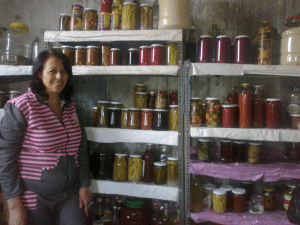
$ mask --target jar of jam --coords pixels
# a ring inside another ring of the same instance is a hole
[[[216,189],[214,190],[213,191],[213,210],[218,213],[225,213],[227,209],[226,206],[227,204],[226,191],[225,191],[221,189]]]
[[[130,155],[128,161],[128,181],[133,182],[137,182],[141,181],[142,171],[142,156],[140,155]]]
[[[93,126],[97,126],[97,107],[93,107],[93,113],[92,124]]]
[[[262,143],[250,142],[248,144],[248,162],[251,163],[255,163],[253,164],[260,163],[261,163],[261,157],[262,147]]]
[[[166,65],[178,65],[178,44],[175,42],[168,42],[166,45]]]
[[[141,17],[141,24],[140,29],[142,30],[146,30],[153,29],[153,9],[152,5],[148,4],[142,4],[140,5]]]
[[[246,206],[246,201],[245,197],[246,195],[246,191],[244,189],[240,188],[236,188],[232,190],[233,198],[233,208],[234,212],[236,212],[240,213],[245,212]]]
[[[147,108],[154,109],[155,109],[155,100],[156,98],[155,89],[149,89],[149,92],[147,96]]]
[[[265,100],[267,101],[266,105],[266,127],[269,128],[280,128],[281,126],[281,100],[279,99],[274,98],[270,98]]]
[[[97,112],[97,126],[100,127],[107,127],[107,124],[108,110],[110,102],[106,101],[98,101]]]
[[[108,128],[120,128],[120,108],[114,107],[109,107],[108,110]]]
[[[139,65],[139,50],[135,48],[130,48],[128,51],[128,65]]]
[[[116,107],[121,109],[122,107],[123,109],[123,104],[120,102],[110,102],[110,107]]]
[[[238,104],[239,98],[239,97],[236,91],[236,85],[231,84],[230,86],[230,90],[226,97],[226,103],[229,104]]]
[[[249,201],[251,196],[252,196],[252,192],[253,194],[252,190],[253,186],[253,182],[251,181],[241,181],[240,186],[241,184],[241,188],[243,188],[246,192],[246,201]]]
[[[230,140],[221,140],[221,162],[224,163],[229,163],[231,162],[232,154],[232,144]]]
[[[263,127],[265,122],[265,118],[266,112],[265,113],[266,108],[265,99],[264,85],[255,85],[254,87],[253,106],[253,126],[256,128],[261,128]]]
[[[250,63],[250,37],[245,35],[240,35],[235,38],[235,63],[242,64],[246,64]]]
[[[142,130],[148,130],[152,129],[153,123],[153,109],[143,108],[141,110],[141,120],[140,125]]]
[[[100,65],[103,66],[109,66],[110,64],[110,52],[112,44],[112,42],[103,42],[102,44],[101,42],[100,51]]]
[[[237,123],[238,107],[236,104],[225,104],[223,105],[222,106],[222,127],[228,128],[231,127],[236,127]]]
[[[221,116],[220,109],[220,102],[219,98],[206,98],[206,123],[207,127],[216,127],[220,126],[220,114]]]
[[[72,6],[71,14],[70,29],[71,31],[75,31],[82,30],[82,22],[81,22],[83,19],[83,6],[82,6],[78,4],[74,3]]]
[[[230,185],[223,185],[219,188],[221,189],[227,192],[226,193],[227,204],[226,206],[227,210],[229,210],[233,208],[233,191],[232,193],[233,187]]]
[[[106,144],[101,143],[94,151],[96,155],[97,159],[97,165],[95,166],[96,168],[95,179],[100,180],[112,179],[113,177],[113,170],[114,154],[111,148]]]
[[[265,211],[274,211],[276,208],[276,193],[275,188],[264,188],[263,191],[263,195],[264,207]]]
[[[151,44],[150,59],[150,65],[163,65],[164,63],[164,46],[160,44],[153,44],[152,46]]]
[[[178,105],[178,93],[177,89],[172,89],[170,94],[169,95],[169,105]]]
[[[290,202],[293,195],[294,189],[295,191],[296,185],[294,184],[287,184],[287,187],[284,193],[284,209],[287,211],[289,207]]]
[[[62,45],[64,46],[61,46],[61,52],[66,55],[69,59],[72,65],[74,65],[74,47],[66,45]]]
[[[137,104],[135,103],[136,93],[139,92],[147,92],[147,89],[145,84],[135,84],[134,88],[133,97],[133,105]],[[144,108],[146,108],[145,106]]]
[[[169,108],[169,113],[168,117],[169,121],[169,130],[174,131],[178,131],[178,105],[170,105]]]
[[[157,184],[166,184],[167,178],[167,166],[166,162],[155,162],[154,165],[154,183]]]
[[[168,110],[160,109],[154,109],[153,118],[153,130],[168,130]]]
[[[192,98],[191,99],[190,119],[190,123],[192,127],[200,127],[202,125],[203,121],[202,122],[203,117],[202,100],[202,98],[194,97]]]
[[[139,65],[150,65],[150,57],[151,47],[149,46],[140,46],[139,49]]]
[[[128,109],[126,108],[122,108],[121,111],[120,126],[120,127],[124,129],[128,128],[128,119],[127,121],[128,117]]]
[[[207,183],[203,185],[204,189],[203,194],[203,210],[207,210],[211,209],[213,201],[213,190],[217,189],[215,185],[210,183]]]
[[[137,6],[135,3],[131,2],[125,2],[123,3],[122,14],[122,25],[121,29],[124,30],[135,30],[137,21],[136,20]]]
[[[246,161],[246,142],[242,141],[233,141],[232,144],[232,158],[233,162],[235,162],[242,163]]]
[[[110,65],[121,65],[121,50],[117,48],[111,48],[110,53]]]
[[[179,184],[179,169],[178,158],[172,157],[168,157],[167,166],[167,184],[171,186],[178,186]]]
[[[97,30],[98,26],[98,15],[97,10],[92,9],[90,8],[86,8],[84,12],[83,19],[83,26],[82,28],[84,31]]]
[[[204,36],[200,36],[198,43],[198,62],[207,63],[212,62],[212,57],[213,41],[212,36],[206,35],[202,35]]]
[[[198,149],[198,159],[204,161],[208,161],[210,158],[210,140],[208,139],[198,139],[197,143]]]
[[[142,176],[142,180],[147,183],[153,182],[154,178],[154,171],[155,153],[155,146],[152,144],[147,144],[147,148],[143,155],[142,160],[143,158]]]
[[[114,161],[113,168],[113,180],[118,182],[122,182],[127,181],[128,177],[128,169],[127,154],[120,154],[116,153],[115,156],[116,156]]]
[[[99,47],[97,46],[87,46],[86,59],[86,65],[90,66],[94,66],[99,65]]]
[[[252,117],[253,111],[252,113],[253,96],[251,88],[249,83],[245,83],[243,84],[242,85],[242,90],[240,94],[239,95],[239,127],[242,128],[250,128],[252,125]]]
[[[130,129],[139,129],[140,127],[140,109],[136,108],[129,108],[128,111],[127,128]]]
[[[166,109],[167,107],[167,97],[166,90],[162,89],[159,91],[161,92],[156,94],[155,104],[155,108],[158,109]]]
[[[249,203],[249,212],[253,214],[263,214],[264,210],[264,206],[263,197],[259,195],[252,195]]]
[[[59,23],[59,31],[69,31],[70,29],[70,24],[71,16],[64,14],[60,14]]]
[[[75,46],[75,50],[74,65],[86,65],[86,50],[87,48],[83,46]]]
[[[216,41],[216,63],[230,63],[230,54],[231,42],[229,37],[225,35],[219,35],[221,36],[217,36]]]
[[[147,106],[147,92],[136,92],[135,95],[134,107],[137,108],[141,109],[142,108],[146,108]]]

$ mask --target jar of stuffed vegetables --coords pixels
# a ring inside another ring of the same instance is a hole
[[[169,130],[176,131],[178,130],[178,105],[170,105],[169,108],[169,117],[168,115],[169,123]]]
[[[192,97],[191,100],[190,123],[192,127],[200,127],[202,124],[202,98],[196,97]]]
[[[116,156],[114,161],[113,168],[113,180],[119,182],[126,181],[127,179],[128,173],[128,169],[127,154],[120,154],[116,153],[115,156]]]
[[[210,97],[212,98],[206,98],[206,123],[207,127],[216,127],[220,126],[220,102],[219,98],[214,98]]]

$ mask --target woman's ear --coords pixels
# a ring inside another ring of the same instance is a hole
[[[41,80],[42,78],[42,73],[40,72],[38,72],[38,76]]]

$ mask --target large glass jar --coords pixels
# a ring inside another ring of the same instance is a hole
[[[232,144],[232,158],[233,162],[235,162],[242,163],[246,161],[246,142],[242,141],[233,141]]]
[[[135,105],[135,101],[136,93],[139,92],[147,92],[147,88],[145,84],[135,84],[134,88],[133,97],[133,105]],[[146,108],[148,107],[144,107],[142,108]]]
[[[155,146],[152,144],[147,144],[147,148],[143,155],[142,160],[143,158],[142,176],[142,180],[145,182],[150,183],[148,182],[153,182],[154,172],[155,153]]]
[[[178,44],[175,42],[168,42],[165,47],[166,49],[166,65],[178,65]]]
[[[213,190],[217,189],[215,185],[210,183],[207,183],[203,185],[204,189],[203,196],[203,209],[209,210],[212,206],[213,200]]]
[[[100,51],[100,65],[103,66],[109,66],[110,64],[110,52],[112,44],[112,42],[103,42],[102,44],[101,42]]]
[[[141,17],[141,24],[140,29],[142,30],[153,29],[153,10],[152,5],[148,4],[142,4],[140,5]]]
[[[236,212],[240,213],[245,212],[246,206],[246,201],[245,197],[246,195],[246,191],[244,189],[240,188],[236,188],[232,190],[233,198],[233,208],[234,212]]]
[[[108,110],[108,128],[120,128],[120,108],[114,107],[109,107]]]
[[[151,50],[150,52],[151,47],[149,46],[140,46],[139,49],[139,65],[150,65],[150,54]]]
[[[263,193],[264,207],[265,211],[274,211],[276,207],[276,193],[275,188],[264,188]]]
[[[170,94],[169,95],[169,105],[178,105],[178,90],[176,89],[172,89]]]
[[[134,108],[129,108],[128,110],[127,127],[129,129],[139,129],[140,127],[140,109]]]
[[[131,225],[136,224],[141,225],[148,224],[149,222],[149,218],[151,213],[151,209],[149,208],[146,200],[144,199],[132,197],[127,197],[124,202],[124,208],[123,206],[121,210],[122,220],[122,224]]]
[[[286,191],[285,189],[284,196],[284,209],[287,210],[288,210],[291,199],[293,195],[294,189],[295,191],[296,185],[294,184],[287,184]]]
[[[245,83],[243,84],[242,85],[242,90],[240,94],[239,95],[239,127],[242,128],[250,128],[252,125],[252,113],[253,96],[251,88],[249,83]]]
[[[203,210],[204,209],[203,196],[204,195],[203,191],[203,186],[201,181],[197,175],[192,174],[191,185],[190,189],[191,189],[190,203],[191,211],[198,212]],[[210,198],[210,205],[212,200]],[[212,194],[211,195],[212,197]]]
[[[246,64],[250,63],[250,37],[245,35],[240,35],[235,38],[235,63],[242,64]]]
[[[60,14],[59,23],[59,31],[69,31],[70,29],[70,24],[71,16],[69,15],[64,14]]]
[[[155,109],[153,115],[153,130],[168,130],[168,110],[160,109]]]
[[[232,158],[232,144],[230,140],[221,140],[221,162],[224,163],[230,163]]]
[[[248,144],[248,162],[251,163],[260,163],[261,161],[262,147],[262,143],[250,142]]]
[[[155,162],[154,165],[154,183],[157,184],[166,184],[167,178],[167,163],[165,162]]]
[[[207,62],[212,62],[212,47],[213,43],[212,36],[206,35],[204,35],[199,37],[198,46],[198,62],[209,63]]]
[[[121,50],[118,48],[111,48],[110,53],[110,65],[112,66],[121,65]]]
[[[229,210],[233,208],[233,187],[230,185],[223,185],[219,188],[221,189],[225,191],[226,191],[227,204],[226,206],[227,210]]]
[[[97,173],[95,174],[95,178],[101,180],[112,179],[113,177],[113,169],[114,157],[114,153],[112,149],[107,145],[109,144],[101,144],[95,149],[94,150],[94,154],[96,154],[97,158]]]
[[[166,90],[162,89],[159,91],[161,92],[156,94],[155,104],[155,108],[158,109],[166,109],[167,107],[167,99],[168,95],[166,94]]]
[[[121,30],[121,24],[123,3],[123,0],[114,0],[111,14],[111,19],[110,30]]]
[[[86,59],[86,65],[91,66],[99,65],[99,47],[97,46],[87,46]]]
[[[230,85],[230,90],[226,97],[226,103],[229,104],[238,104],[239,98],[239,97],[236,91],[236,85],[232,85],[234,84]]]
[[[269,128],[280,128],[281,126],[281,101],[280,99],[272,98],[273,99],[270,98],[266,99],[266,127]]]
[[[221,189],[216,189],[214,190],[213,191],[213,210],[218,213],[225,213],[227,209],[226,206],[227,204],[226,191],[225,191]]]
[[[125,2],[123,3],[122,14],[122,25],[121,29],[124,30],[135,30],[136,26],[136,20],[137,6],[135,3],[131,2]]]
[[[194,97],[192,98],[191,99],[191,104],[190,119],[190,123],[192,127],[199,127],[201,126],[203,121],[202,120],[203,117],[202,112],[203,112],[202,107],[202,98]]]
[[[222,105],[222,110],[221,108],[222,114],[221,118],[222,123],[222,127],[230,128],[235,127],[236,127],[238,119],[238,106],[235,104],[226,104]]]
[[[75,65],[86,65],[86,54],[87,48],[83,46],[75,46],[74,64]]]
[[[128,181],[133,182],[139,182],[141,180],[142,174],[142,156],[140,155],[130,155],[128,161]]]
[[[83,13],[83,6],[82,6],[78,4],[74,3],[72,6],[71,14],[70,29],[71,31],[75,31],[82,30]]]
[[[110,102],[106,101],[98,101],[97,110],[97,126],[100,127],[107,127],[108,122],[107,124],[108,109]]]
[[[116,181],[120,182],[128,180],[127,179],[128,169],[127,154],[117,154],[116,152],[115,156],[116,156],[114,161],[113,168],[113,180]]]
[[[134,107],[136,108],[143,109],[141,108],[146,108],[147,106],[147,92],[136,92],[135,94]]]
[[[140,126],[142,130],[147,130],[152,129],[153,123],[153,109],[150,109],[145,108],[141,109],[141,119]]]
[[[204,161],[208,161],[210,158],[210,140],[208,139],[198,139],[197,143],[198,147],[198,159]]]
[[[265,96],[264,85],[255,85],[254,87],[253,106],[253,126],[256,128],[261,128],[264,126],[265,118]]]
[[[206,123],[207,127],[216,127],[220,126],[220,121],[221,117],[220,108],[220,102],[219,98],[206,98]]]
[[[120,127],[124,129],[128,128],[128,109],[126,108],[122,108],[121,111],[120,126]]]
[[[216,43],[216,53],[215,57],[216,59],[216,63],[230,63],[230,54],[231,42],[229,37],[225,35],[219,35],[221,36],[217,36]]]
[[[178,186],[179,184],[179,178],[178,180],[179,175],[179,171],[178,158],[172,157],[168,157],[167,166],[167,184],[173,186]]]
[[[178,131],[178,105],[170,105],[169,108],[169,113],[168,117],[169,123],[169,130],[176,131]]]

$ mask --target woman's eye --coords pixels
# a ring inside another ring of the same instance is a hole
[[[54,73],[56,73],[56,70],[50,70],[49,72],[53,74]]]

